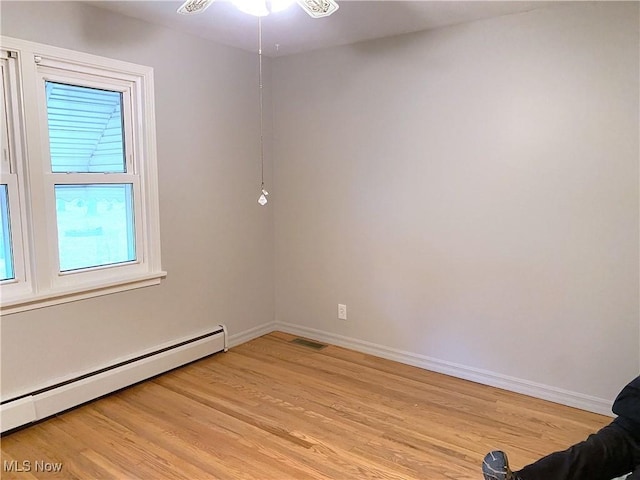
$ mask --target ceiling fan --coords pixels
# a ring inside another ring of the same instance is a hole
[[[242,11],[259,17],[268,15],[269,13],[283,10],[293,3],[294,0],[232,0],[235,5]],[[335,0],[295,0],[295,2],[313,18],[319,18],[328,16],[335,12],[339,7]],[[187,0],[177,11],[178,13],[188,15],[201,13],[209,7],[214,0]]]

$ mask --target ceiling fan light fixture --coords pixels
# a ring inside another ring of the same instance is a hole
[[[241,11],[247,14],[259,17],[267,16],[270,12],[268,8],[265,0],[232,0],[232,3]]]
[[[295,3],[295,0],[272,0],[268,3],[270,3],[270,13],[274,13],[286,10],[288,8]]]
[[[177,13],[185,15],[188,15],[200,13],[210,6],[210,5],[215,0],[188,0],[178,8]]]
[[[338,10],[339,6],[335,0],[296,0],[299,5],[313,18],[319,18],[328,16]]]
[[[232,3],[241,11],[248,14],[259,17],[267,16],[267,15],[285,10],[293,4],[296,0],[232,0]]]

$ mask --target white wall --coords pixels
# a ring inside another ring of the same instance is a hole
[[[639,371],[638,195],[638,3],[572,4],[438,30],[266,61],[267,82],[273,65],[274,114],[275,176],[268,209],[260,209],[256,202],[259,174],[256,60],[254,56],[76,2],[2,2],[1,34],[149,65],[155,68],[163,265],[170,275],[160,286],[1,318],[2,399],[225,322],[233,335],[277,321],[360,341],[603,399],[612,399],[618,388]],[[336,320],[336,303],[349,305],[349,321]]]
[[[363,343],[367,342],[468,368],[608,401],[637,373],[640,361],[639,330],[639,190],[638,3],[571,3],[438,30],[280,58],[273,63],[275,187],[275,238],[276,320]],[[336,303],[348,304],[349,321],[336,320]]]
[[[76,2],[2,2],[1,33],[5,35],[151,66],[155,69],[157,135],[163,268],[169,273],[162,285],[1,318],[2,399],[7,398],[96,367],[173,340],[201,332],[224,322],[232,335],[273,321],[272,208],[261,209],[256,201],[260,184],[257,64],[255,55],[221,46]],[[267,175],[270,180],[271,164],[267,164]],[[269,77],[269,61],[265,65]]]

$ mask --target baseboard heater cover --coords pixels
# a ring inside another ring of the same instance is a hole
[[[227,332],[224,325],[220,325],[215,330],[136,357],[27,394],[1,402],[0,409],[0,428],[3,433],[48,417],[173,369],[218,352],[227,351]]]

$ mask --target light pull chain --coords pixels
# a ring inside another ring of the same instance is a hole
[[[263,82],[262,59],[262,30],[261,17],[258,17],[258,47],[259,69],[259,95],[260,117],[260,150],[261,172],[261,193],[258,199],[258,203],[262,206],[267,204],[267,197],[269,194],[264,187],[264,134],[263,111]]]

